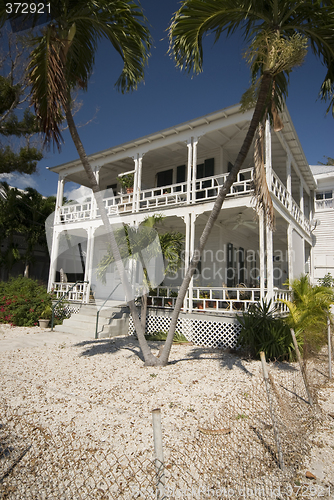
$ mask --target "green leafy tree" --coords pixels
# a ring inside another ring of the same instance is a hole
[[[24,214],[19,203],[20,190],[12,188],[5,182],[0,182],[0,244],[1,248],[0,259],[0,266],[7,274],[7,278],[10,273],[15,263],[21,260],[21,256],[18,243],[15,240],[15,235],[24,233]]]
[[[28,188],[24,191],[15,188],[11,188],[5,181],[0,184],[0,240],[1,244],[0,265],[9,275],[15,263],[22,261],[24,265],[24,276],[28,278],[30,265],[35,262],[35,252],[37,247],[43,247],[47,252],[47,245],[45,231],[45,221],[55,208],[55,197],[44,197],[33,188]],[[24,244],[19,246],[14,238],[18,235],[24,238]]]
[[[289,308],[289,314],[286,320],[287,324],[297,332],[303,336],[305,349],[307,353],[315,353],[326,341],[326,333],[327,319],[330,315],[330,308],[334,301],[334,292],[332,288],[327,286],[312,286],[307,275],[288,283],[291,288],[293,297],[292,301],[284,300],[280,300]]]
[[[173,313],[166,343],[160,357],[160,364],[167,364],[178,317],[190,282],[199,262],[203,250],[220,212],[222,205],[242,166],[255,137],[254,152],[255,171],[254,175],[257,204],[267,214],[267,224],[273,224],[273,212],[270,195],[265,180],[263,159],[261,154],[263,137],[263,121],[269,113],[277,131],[281,126],[278,111],[282,108],[288,89],[289,76],[293,68],[301,64],[309,47],[324,64],[328,71],[321,87],[322,98],[330,99],[333,106],[334,58],[334,21],[333,2],[308,0],[303,1],[277,0],[184,0],[180,8],[173,17],[169,28],[170,44],[170,51],[180,69],[190,72],[198,73],[202,71],[203,63],[203,39],[212,32],[217,43],[222,34],[231,35],[238,30],[248,44],[247,59],[250,65],[252,83],[251,87],[242,98],[244,108],[254,106],[254,112],[245,138],[230,174],[220,190],[180,289]]]
[[[43,156],[41,145],[38,138],[39,128],[35,114],[26,107],[29,92],[24,65],[27,49],[27,37],[16,37],[12,34],[0,31],[0,40],[6,48],[0,55],[0,174],[16,172],[20,173],[31,174],[36,171],[37,163]]]

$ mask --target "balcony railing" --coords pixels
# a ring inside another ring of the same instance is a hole
[[[332,198],[327,198],[329,199],[325,199],[317,200],[315,202],[315,211],[320,211],[329,209],[333,209],[334,205],[334,199]]]
[[[217,196],[219,189],[225,182],[229,174],[225,173],[216,176],[193,180],[191,184],[191,191],[187,192],[188,183],[184,182],[166,186],[141,190],[135,198],[132,193],[120,194],[114,197],[103,198],[104,204],[109,216],[136,211],[145,211],[156,208],[175,206],[213,201]],[[274,172],[272,172],[270,190],[278,201],[288,210],[296,221],[306,232],[310,232],[310,222],[304,215],[283,184]],[[90,199],[86,203],[66,205],[59,209],[57,222],[73,222],[91,219],[99,218],[100,214]],[[235,197],[249,196],[252,192],[252,181],[253,169],[249,168],[240,171],[235,182],[227,195],[228,198]],[[319,208],[321,203],[327,202],[327,207],[333,206],[333,200],[317,200]]]

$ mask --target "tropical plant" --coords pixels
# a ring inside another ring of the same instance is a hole
[[[330,317],[330,310],[331,306],[334,302],[334,290],[326,286],[311,286],[308,275],[304,275],[299,278],[287,283],[291,288],[293,297],[292,301],[280,299],[289,308],[289,314],[286,319],[286,323],[297,332],[302,333],[305,347],[303,352],[312,354],[316,352],[325,344],[327,339],[326,334],[327,318]]]
[[[118,177],[118,181],[122,188],[127,190],[133,188],[134,182],[134,174],[127,174]]]
[[[241,325],[241,329],[237,345],[248,350],[250,355],[259,359],[261,350],[265,353],[267,359],[277,359],[293,361],[295,358],[295,351],[290,329],[282,318],[275,316],[276,310],[272,305],[271,301],[267,302],[263,300],[262,303],[254,304],[249,311],[237,316],[237,319]],[[297,344],[301,347],[303,342],[297,332]]]
[[[170,51],[180,69],[196,73],[202,72],[203,62],[203,40],[207,34],[214,33],[216,43],[224,32],[228,36],[239,30],[249,45],[247,56],[251,68],[252,86],[244,95],[242,101],[244,108],[252,106],[254,110],[247,133],[231,172],[219,192],[212,211],[205,226],[179,291],[170,325],[168,337],[160,358],[160,364],[167,364],[176,325],[189,284],[195,272],[203,250],[220,212],[222,205],[246,158],[254,139],[255,186],[254,191],[257,198],[257,207],[265,212],[268,224],[273,226],[273,210],[269,191],[265,179],[263,155],[263,121],[268,114],[271,118],[276,131],[282,127],[278,112],[282,107],[288,91],[289,74],[294,67],[302,64],[308,47],[318,56],[328,70],[321,88],[322,98],[331,100],[333,106],[334,62],[334,14],[332,1],[321,2],[310,0],[301,1],[281,0],[270,0],[266,2],[259,0],[184,0],[172,19],[169,30],[170,44]]]

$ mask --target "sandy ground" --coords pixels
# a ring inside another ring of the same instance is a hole
[[[218,428],[215,416],[233,391],[240,391],[245,395],[254,377],[262,375],[260,362],[242,359],[230,353],[188,345],[175,345],[172,349],[169,366],[162,368],[144,367],[138,343],[134,337],[122,337],[111,339],[81,341],[78,337],[35,328],[23,328],[0,325],[0,349],[1,399],[22,415],[36,419],[51,430],[61,423],[68,428],[73,425],[78,436],[90,436],[101,442],[112,441],[116,445],[126,442],[132,452],[137,453],[152,447],[151,411],[155,408],[161,408],[165,447],[176,445],[181,433],[194,436],[199,427]],[[309,469],[321,483],[332,489],[329,498],[334,498],[334,387],[331,381],[319,393],[319,402],[326,417],[325,422],[312,438],[313,445],[311,455],[305,458],[304,474]],[[159,346],[151,343],[156,354]]]

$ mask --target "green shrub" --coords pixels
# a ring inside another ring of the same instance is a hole
[[[20,276],[17,278],[12,278],[7,282],[0,282],[0,323],[8,323],[14,326],[34,326],[38,324],[38,320],[42,315],[46,308],[52,306],[51,297],[47,292],[46,288],[34,280]]]
[[[237,345],[249,350],[251,356],[259,358],[259,354],[262,350],[266,355],[266,359],[285,359],[291,361],[295,359],[295,352],[292,338],[289,326],[285,324],[283,319],[274,316],[275,310],[272,306],[270,300],[268,303],[263,300],[261,304],[256,304],[251,307],[249,311],[236,318],[242,326]],[[296,335],[298,344],[302,343],[300,337],[297,331]]]

